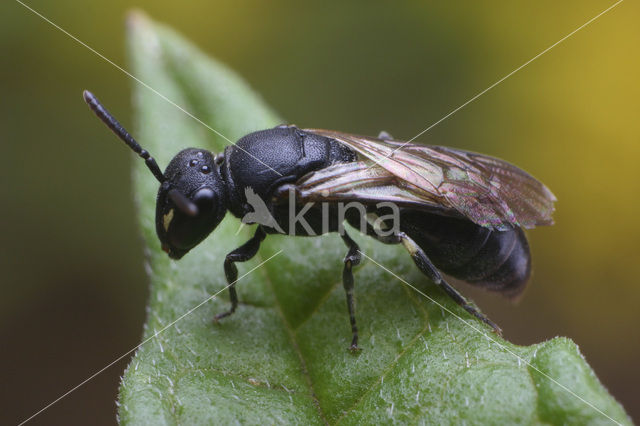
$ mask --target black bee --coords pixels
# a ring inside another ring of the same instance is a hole
[[[187,148],[173,158],[163,173],[155,161],[110,114],[90,92],[84,91],[84,100],[106,125],[143,159],[160,184],[156,209],[156,229],[163,249],[173,259],[180,259],[214,230],[228,210],[235,216],[258,224],[254,237],[225,257],[224,266],[231,302],[231,309],[216,316],[216,321],[236,311],[238,300],[234,284],[237,278],[236,263],[252,259],[266,235],[278,233],[301,236],[312,236],[338,231],[348,248],[344,261],[343,280],[353,336],[351,350],[357,350],[358,335],[354,309],[354,282],[351,268],[362,260],[359,247],[343,229],[344,221],[386,244],[403,244],[420,270],[468,312],[501,333],[500,328],[477,310],[441,276],[441,271],[466,282],[513,297],[522,292],[531,274],[530,251],[523,229],[552,224],[555,197],[546,186],[519,168],[496,158],[441,146],[423,146],[396,141],[383,132],[377,139],[329,130],[303,129],[288,125],[250,133],[217,155],[203,149]],[[340,209],[344,202],[357,202],[363,209]],[[291,220],[302,216],[304,221]]]

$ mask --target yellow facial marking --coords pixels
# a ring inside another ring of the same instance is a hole
[[[163,216],[163,224],[165,232],[167,232],[174,215],[174,209],[170,209],[168,213]]]

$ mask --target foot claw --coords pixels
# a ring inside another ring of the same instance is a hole
[[[232,312],[226,312],[219,314],[215,315],[213,320],[215,323],[219,323],[220,320],[230,315],[231,315]]]
[[[357,344],[355,345],[351,345],[348,350],[354,355],[359,353],[363,350],[361,348],[357,346]]]

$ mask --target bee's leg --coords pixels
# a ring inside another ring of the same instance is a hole
[[[343,240],[348,247],[348,251],[344,259],[343,280],[343,285],[346,293],[347,305],[349,313],[352,332],[352,341],[349,349],[353,352],[359,351],[358,342],[358,331],[356,323],[355,312],[354,287],[354,280],[352,271],[352,267],[360,263],[361,257],[359,247],[355,241],[344,231],[341,235]]]
[[[385,140],[393,140],[393,137],[389,133],[385,131],[381,131],[378,136],[378,139]]]
[[[443,289],[450,298],[472,315],[492,327],[497,334],[502,335],[502,329],[471,305],[468,302],[456,289],[446,282],[438,270],[433,264],[422,249],[409,237],[405,233],[401,232],[397,236],[399,237],[403,245],[410,254],[414,262],[423,273]]]
[[[224,262],[224,268],[230,296],[231,306],[230,310],[216,315],[213,320],[217,321],[234,313],[238,304],[238,299],[235,286],[237,280],[238,272],[235,262],[244,262],[254,257],[257,253],[261,242],[265,239],[266,233],[260,225],[256,231],[253,237],[244,244],[227,255]]]
[[[446,282],[438,270],[428,257],[422,248],[403,232],[389,235],[382,235],[378,232],[368,222],[365,223],[367,235],[371,236],[386,244],[398,244],[402,243],[409,253],[417,266],[426,276],[443,289],[450,298],[472,315],[492,327],[497,334],[502,335],[502,329],[471,305],[468,302],[456,289]]]

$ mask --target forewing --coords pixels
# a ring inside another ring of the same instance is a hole
[[[530,228],[540,225],[548,225],[553,223],[552,216],[556,199],[549,189],[526,172],[502,160],[480,154],[445,147],[408,144],[399,141],[385,140],[327,130],[305,129],[307,131],[332,138],[348,146],[375,163],[371,168],[381,167],[397,177],[427,193],[444,208],[453,208],[465,217],[480,225],[493,229],[504,230],[514,226]]]
[[[382,202],[392,202],[398,206],[423,210],[449,215],[459,216],[458,212],[453,207],[444,205],[439,194],[426,191],[399,178],[384,168],[366,162],[359,161],[348,163],[339,163],[329,167],[309,173],[297,181],[294,186],[298,202],[348,202],[355,201],[372,206]],[[279,201],[284,201],[288,195],[285,191],[278,195]]]

